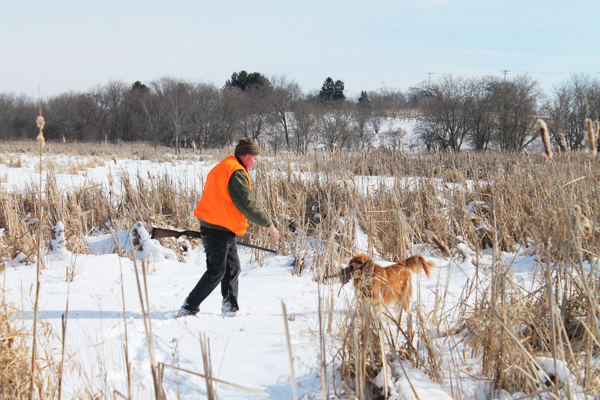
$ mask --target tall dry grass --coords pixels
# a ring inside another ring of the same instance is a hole
[[[467,257],[464,248],[470,249],[479,274],[465,287],[457,306],[449,310],[443,301],[446,289],[442,283],[433,313],[415,304],[409,313],[377,312],[357,303],[348,305],[349,313],[339,316],[333,312],[333,295],[323,297],[321,335],[336,335],[340,345],[325,363],[334,362],[340,378],[334,390],[362,398],[381,393],[374,380],[385,367],[394,376],[393,362],[406,359],[426,371],[433,380],[445,384],[457,399],[461,392],[458,369],[448,372],[442,367],[440,338],[432,335],[430,327],[435,325],[445,332],[446,344],[465,343],[491,393],[523,391],[529,394],[544,390],[559,398],[567,392],[566,383],[551,377],[539,378],[536,357],[543,355],[566,361],[581,387],[593,396],[600,393],[597,363],[600,333],[597,324],[600,283],[596,267],[589,271],[583,268],[585,261],[596,262],[599,252],[600,170],[597,159],[589,153],[569,151],[554,155],[552,164],[541,154],[453,153],[424,154],[365,148],[354,151],[321,151],[302,156],[266,151],[252,176],[256,196],[276,222],[282,235],[278,251],[295,256],[295,274],[311,267],[316,279],[336,272],[356,252],[375,254],[394,262],[423,249],[456,264]],[[137,220],[150,225],[197,229],[197,221],[192,215],[203,185],[202,177],[117,175],[112,186],[92,182],[66,191],[56,183],[56,173],[47,169],[43,187],[42,206],[48,215],[42,222],[43,237],[49,242],[56,222],[63,221],[69,250],[78,251],[86,236],[109,225],[116,230],[130,228]],[[40,223],[33,216],[39,204],[36,194],[40,186],[31,181],[22,190],[12,191],[0,185],[0,227],[5,229],[0,241],[2,259],[35,258],[36,241],[32,234]],[[527,289],[515,280],[512,264],[505,262],[501,252],[527,252],[540,258],[538,284]],[[172,157],[169,162],[219,161],[228,151],[224,150]],[[243,240],[266,248],[270,245],[265,230],[252,225]],[[491,267],[477,263],[484,249],[493,254]],[[161,239],[162,243],[181,254],[184,243]],[[110,164],[117,156],[108,152],[97,155]],[[358,248],[360,230],[368,236],[368,243]],[[9,160],[19,152],[0,154],[1,160]],[[198,180],[193,191],[183,181]],[[83,155],[102,150],[76,150]],[[390,393],[390,381],[383,392]],[[439,249],[450,248],[450,255]]]
[[[34,372],[37,379],[31,379],[32,367],[31,348],[32,332],[19,322],[22,312],[5,303],[2,296],[2,305],[0,309],[0,399],[26,399],[31,397],[42,399],[56,398],[59,385],[59,364],[50,344],[53,333],[49,325],[41,323],[38,329],[38,354],[35,360],[36,366]],[[30,391],[30,383],[34,381],[34,393]]]

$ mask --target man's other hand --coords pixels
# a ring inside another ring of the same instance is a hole
[[[279,240],[280,236],[279,232],[275,226],[274,223],[267,228],[269,233],[271,237],[270,239],[272,243],[276,243]]]

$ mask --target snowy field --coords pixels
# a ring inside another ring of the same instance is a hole
[[[239,297],[240,313],[234,318],[225,318],[220,314],[221,298],[218,288],[207,298],[197,316],[175,319],[174,314],[206,268],[202,246],[191,247],[185,254],[183,262],[178,262],[174,254],[149,237],[149,231],[135,226],[142,248],[135,254],[136,262],[116,254],[117,247],[129,253],[133,252],[127,231],[98,234],[86,237],[89,254],[75,254],[66,250],[60,239],[44,252],[44,268],[41,272],[40,310],[42,320],[52,326],[56,333],[53,348],[60,349],[61,316],[67,315],[66,352],[79,368],[67,371],[65,380],[66,392],[73,396],[88,381],[112,399],[115,391],[127,393],[125,343],[133,372],[134,398],[145,399],[154,398],[149,347],[159,362],[204,375],[201,336],[205,335],[209,344],[213,375],[220,380],[253,389],[249,391],[223,383],[216,384],[219,399],[293,398],[292,380],[285,333],[282,301],[286,305],[294,371],[300,399],[321,398],[319,362],[319,291],[324,297],[335,296],[335,314],[343,314],[355,292],[351,284],[344,286],[319,287],[312,277],[319,265],[312,265],[300,276],[292,276],[292,257],[270,254],[259,267],[252,251],[239,247],[242,266]],[[447,367],[443,384],[434,383],[424,372],[414,368],[407,362],[395,362],[387,377],[392,384],[390,399],[489,399],[487,381],[479,378],[476,361],[463,353],[459,339],[441,336],[434,340],[441,350],[441,363]],[[443,294],[442,314],[448,315],[448,319],[429,329],[441,332],[449,328],[452,321],[452,311],[464,288],[479,273],[484,286],[486,281],[485,267],[491,265],[491,253],[482,253],[479,270],[474,266],[471,249],[463,249],[464,257],[447,259],[436,256],[428,245],[415,245],[414,252],[422,254],[436,266],[429,280],[423,275],[416,276],[412,301],[431,311],[437,299]],[[6,267],[2,277],[5,300],[24,312],[24,323],[32,324],[35,294],[36,266],[17,259],[5,261]],[[214,165],[209,162],[156,164],[148,161],[121,160],[110,168],[113,175],[125,173],[144,176],[147,171],[200,178]],[[202,399],[207,397],[204,378],[166,366],[163,385],[169,399]],[[507,264],[512,266],[516,281],[525,287],[534,286],[539,268],[535,257],[521,253],[503,255]],[[25,160],[22,168],[0,167],[1,184],[10,189],[17,189],[39,179],[35,171],[36,159]],[[86,176],[63,174],[57,176],[58,183],[67,191],[69,187],[95,183],[107,185],[108,163],[86,171]],[[148,344],[135,269],[143,287],[142,260],[147,272],[146,281],[153,339]],[[367,240],[361,232],[355,249],[362,249]],[[328,383],[332,385],[333,369],[329,364]],[[331,398],[335,398],[332,386],[328,389]],[[551,370],[553,364],[539,360]],[[375,260],[382,265],[391,264],[384,260]],[[70,274],[74,277],[70,283],[65,278]],[[335,346],[334,340],[328,340],[328,345]],[[328,356],[336,349],[328,349]]]

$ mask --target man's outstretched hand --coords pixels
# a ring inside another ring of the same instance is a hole
[[[269,233],[271,237],[270,239],[272,243],[276,243],[279,240],[280,236],[279,232],[275,226],[274,223],[267,228]]]

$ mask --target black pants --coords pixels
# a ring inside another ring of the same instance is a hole
[[[194,288],[190,293],[186,300],[188,309],[194,311],[198,311],[200,303],[220,284],[224,303],[228,302],[231,308],[238,310],[238,280],[241,268],[237,252],[237,246],[234,233],[229,231],[201,227],[201,236],[202,244],[205,250],[207,269]]]

